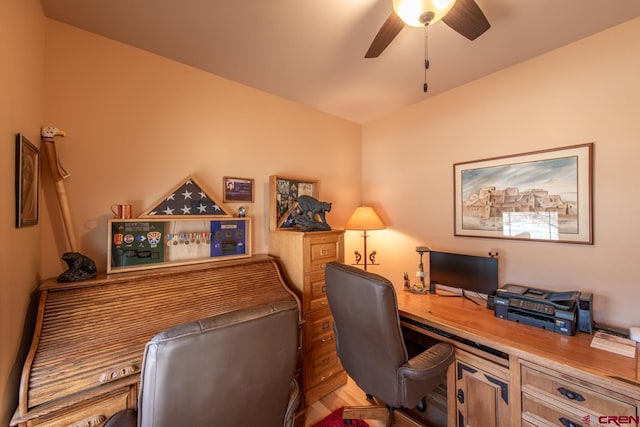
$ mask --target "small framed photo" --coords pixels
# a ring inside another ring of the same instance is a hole
[[[254,179],[231,177],[223,177],[223,202],[239,202],[254,203]]]
[[[16,170],[15,183],[16,205],[16,228],[35,225],[38,223],[39,195],[39,149],[35,146],[22,134],[16,134]]]

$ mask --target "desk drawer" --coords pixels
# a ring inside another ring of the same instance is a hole
[[[522,405],[523,421],[529,422],[529,425],[544,426],[554,426],[565,427],[569,426],[576,427],[600,425],[596,423],[598,417],[591,417],[586,412],[580,411],[570,411],[566,409],[562,409],[542,400],[537,399],[524,393]]]
[[[135,387],[127,387],[122,389],[97,398],[69,409],[59,412],[51,417],[38,419],[28,422],[26,426],[51,427],[97,427],[102,426],[107,419],[117,412],[123,409],[135,407]]]
[[[325,276],[324,271],[306,275],[304,279],[304,306],[305,313],[307,313],[328,307],[328,300],[326,295]]]
[[[335,349],[331,348],[326,349],[321,349],[306,354],[304,361],[304,385],[305,389],[314,387],[325,382],[329,382],[332,378],[341,373],[343,370],[336,353]]]
[[[321,271],[324,272],[325,265],[329,262],[335,261],[339,261],[340,255],[341,254],[340,247],[342,239],[342,235],[337,235],[322,235],[315,237],[305,237],[305,246],[308,246],[308,250],[305,250],[305,257],[307,258],[305,261],[305,271],[308,273]]]
[[[531,396],[523,393],[522,412],[522,427],[534,426],[583,427],[600,426],[607,427],[613,425],[638,426],[634,421],[638,418],[634,415],[624,414],[598,414],[587,410],[585,411],[567,405],[557,406],[553,404],[558,402],[551,402]]]
[[[310,314],[306,316],[305,331],[305,352],[309,352],[317,350],[321,348],[332,348],[335,352],[335,342],[333,326],[334,325],[334,321],[329,309],[325,309]]]
[[[562,402],[559,404],[569,405],[573,407],[578,408],[591,414],[610,415],[636,415],[636,406],[632,405],[609,396],[595,390],[586,382],[579,384],[563,378],[559,372],[556,376],[552,376],[550,371],[546,373],[539,371],[528,366],[522,366],[522,386],[523,392],[531,391],[531,394],[540,394],[549,398],[553,401]]]

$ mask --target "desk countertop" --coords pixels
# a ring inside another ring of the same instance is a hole
[[[562,370],[578,369],[600,378],[605,377],[609,380],[631,387],[640,400],[640,355],[636,345],[636,358],[630,358],[590,347],[592,335],[578,332],[573,336],[568,336],[536,327],[496,318],[493,311],[487,308],[485,302],[481,300],[479,305],[462,298],[452,298],[429,294],[423,295],[398,290],[398,302],[400,315],[483,345],[491,347],[513,356]]]

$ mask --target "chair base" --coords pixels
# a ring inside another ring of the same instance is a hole
[[[358,406],[344,407],[343,409],[342,416],[343,420],[362,419],[371,419],[386,420],[386,427],[392,427],[394,420],[394,410],[384,405],[378,405]]]
[[[370,399],[374,404],[365,406],[351,406],[343,408],[342,417],[346,424],[348,420],[357,419],[369,419],[386,420],[386,427],[428,427],[428,425],[415,419],[408,411],[404,411],[403,408],[393,408],[385,405],[376,398]]]
[[[395,410],[394,423],[395,421],[394,427],[429,427],[431,424],[425,424],[424,421],[419,421],[406,411],[402,408]]]

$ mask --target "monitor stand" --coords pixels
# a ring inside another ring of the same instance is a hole
[[[449,293],[445,294],[436,292],[436,294],[440,296],[441,297],[458,297],[466,299],[477,305],[481,305],[478,302],[466,295],[465,290],[461,288],[458,289],[462,292],[458,294],[454,293]]]

